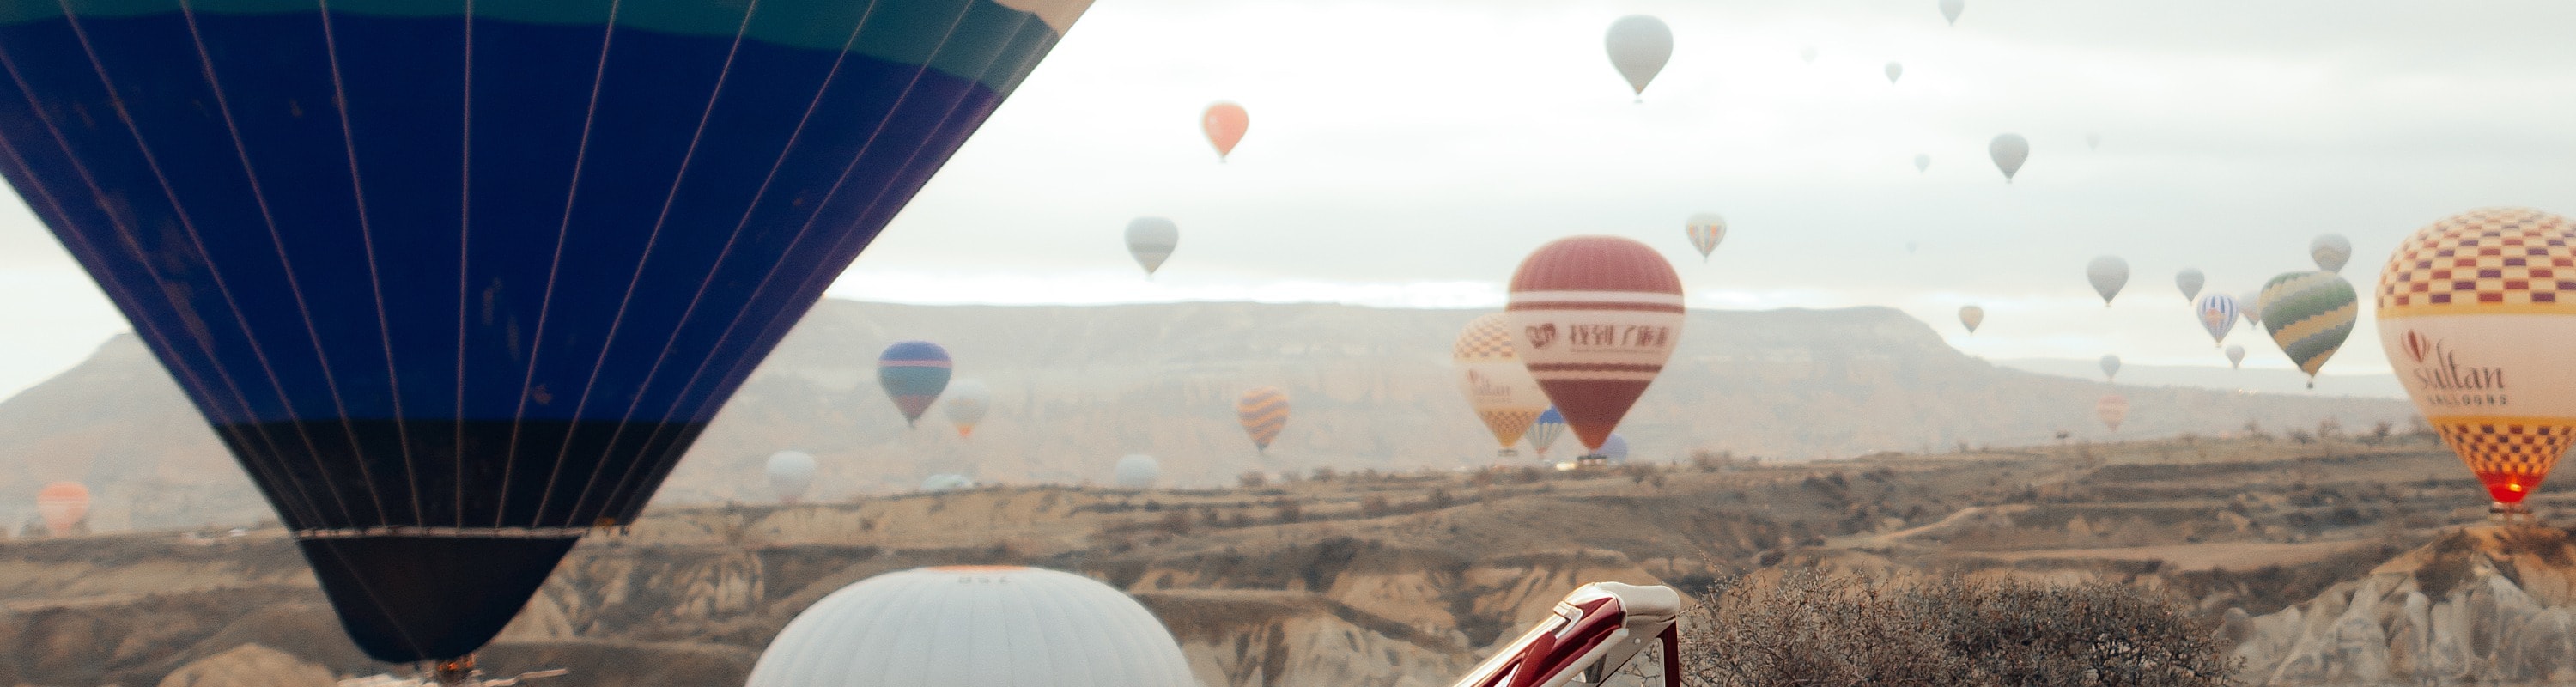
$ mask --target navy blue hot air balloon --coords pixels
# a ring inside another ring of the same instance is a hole
[[[953,373],[953,363],[944,348],[928,341],[899,341],[885,349],[879,359],[878,373],[882,387],[904,416],[909,426],[915,423],[945,390]]]
[[[358,646],[392,663],[463,657],[495,635],[585,531],[631,522],[708,420],[829,284],[1051,48],[1089,0],[69,0],[0,4],[0,171],[125,314],[279,511]]]

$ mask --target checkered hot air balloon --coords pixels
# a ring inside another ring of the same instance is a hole
[[[1565,432],[1566,424],[1562,415],[1556,408],[1550,407],[1544,412],[1528,427],[1527,435],[1531,444],[1538,456],[1543,459],[1554,442]]]
[[[1281,434],[1289,418],[1290,408],[1287,396],[1277,387],[1263,386],[1248,390],[1241,397],[1236,408],[1241,425],[1256,446],[1257,451],[1264,451]]]
[[[2195,308],[2196,317],[2215,342],[2222,342],[2234,326],[2240,315],[2236,300],[2231,296],[2213,293],[2200,298]]]
[[[952,374],[952,361],[944,348],[928,341],[901,341],[890,346],[880,355],[878,372],[881,384],[910,426],[922,416],[947,387]]]
[[[2274,278],[2261,291],[2263,325],[2275,342],[2309,377],[2308,387],[2312,388],[2319,369],[2350,336],[2358,317],[2357,295],[2351,284],[2332,271],[2287,272]]]
[[[1549,408],[1547,397],[1513,350],[1508,321],[1502,313],[1491,313],[1472,320],[1457,338],[1453,350],[1453,361],[1459,371],[1461,387],[1473,409],[1500,445],[1499,456],[1516,456],[1512,449],[1542,412]]]
[[[2380,335],[2387,357],[2421,413],[2484,484],[2500,512],[2519,512],[2521,502],[2544,480],[2576,432],[2576,359],[2567,354],[2567,342],[2576,340],[2576,225],[2559,215],[2523,208],[2482,208],[2437,221],[2402,241],[2381,273],[2376,298]],[[2279,311],[2267,308],[2267,320]]]
[[[1631,239],[1607,236],[1578,236],[1550,242],[1524,260],[1511,281],[1507,308],[1516,350],[1571,429],[1589,450],[1597,451],[1671,356],[1681,331],[1685,312],[1680,282],[1670,264],[1650,247]]]

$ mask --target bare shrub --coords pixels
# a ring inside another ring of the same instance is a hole
[[[1685,683],[1693,687],[1758,687],[1820,685],[2195,687],[2226,685],[2232,666],[2214,622],[2190,616],[2188,609],[2139,589],[2106,583],[2057,585],[2018,581],[1973,581],[1952,577],[1894,582],[1793,570],[1779,576],[1718,580],[1686,618],[1682,652]]]

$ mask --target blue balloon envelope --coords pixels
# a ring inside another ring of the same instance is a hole
[[[1555,407],[1550,407],[1535,420],[1527,432],[1527,437],[1542,460],[1551,446],[1566,430],[1565,420]]]
[[[909,426],[916,422],[944,391],[953,374],[953,362],[944,348],[926,341],[901,341],[889,346],[880,356],[878,372],[881,385],[906,419]]]
[[[498,632],[586,530],[630,523],[709,420],[828,285],[1058,40],[1082,0],[343,0],[75,0],[0,5],[0,172],[116,303],[282,515],[356,643],[380,661],[406,662],[466,655]]]

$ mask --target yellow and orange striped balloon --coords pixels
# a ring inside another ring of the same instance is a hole
[[[1290,413],[1288,398],[1283,391],[1275,387],[1263,386],[1246,391],[1237,404],[1237,411],[1241,425],[1259,450],[1264,451],[1283,431]]]

